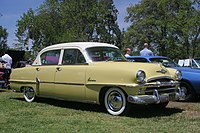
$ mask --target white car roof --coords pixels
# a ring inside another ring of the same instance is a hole
[[[94,47],[100,46],[103,47],[110,47],[119,48],[115,46],[110,44],[105,43],[93,42],[72,42],[70,43],[64,43],[52,45],[47,47],[42,50],[42,51],[46,51],[48,49],[62,48],[71,47],[78,47],[83,50],[87,49],[85,48]]]
[[[85,53],[85,49],[93,47],[110,47],[117,48],[117,49],[119,48],[115,46],[110,44],[105,43],[93,42],[72,42],[70,43],[62,43],[49,46],[41,50],[38,54],[35,60],[32,65],[37,65],[41,64],[40,59],[40,55],[45,52],[49,50],[61,49],[70,48],[77,48],[81,50],[83,54],[87,55]],[[88,62],[92,61],[88,59],[90,58],[86,59]]]

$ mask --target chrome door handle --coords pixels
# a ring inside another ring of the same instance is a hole
[[[59,71],[63,70],[59,67],[55,68]]]

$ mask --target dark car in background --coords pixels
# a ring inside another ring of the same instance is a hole
[[[196,68],[186,67],[182,67],[180,66],[172,60],[166,57],[162,56],[131,56],[126,58],[129,59],[127,60],[134,62],[138,62],[155,63],[162,63],[163,66],[170,68],[174,68],[181,71],[182,73],[182,77],[180,87],[182,91],[183,91],[185,96],[182,99],[182,100],[187,101],[191,101],[195,100],[200,93],[200,69]]]
[[[27,67],[25,66],[29,66],[33,63],[30,61],[18,61],[13,65],[13,69],[18,68]]]

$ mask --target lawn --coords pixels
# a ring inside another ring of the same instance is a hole
[[[112,116],[106,113],[101,107],[97,105],[85,104],[81,103],[64,101],[49,99],[40,99],[34,102],[30,103],[25,102],[22,94],[9,91],[0,91],[0,133],[62,133],[66,132],[72,133],[77,132],[90,133],[94,133],[98,132],[103,133],[120,133],[124,132],[139,133],[143,132],[150,133],[172,132],[183,133],[200,133],[200,102],[189,103],[183,102],[170,102],[166,109],[162,110],[157,110],[149,108],[145,106],[132,106],[131,113],[127,116]]]

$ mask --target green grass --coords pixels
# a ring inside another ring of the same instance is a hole
[[[192,103],[170,102],[166,109],[162,110],[157,110],[149,108],[145,106],[132,106],[131,113],[127,116],[112,116],[106,113],[100,106],[96,105],[86,104],[74,102],[70,102],[50,99],[40,99],[34,102],[30,103],[25,102],[23,98],[22,94],[9,91],[0,91],[0,133],[56,133],[62,133],[66,132],[72,133],[77,132],[90,133],[94,133],[98,132],[103,133],[123,133],[121,132],[129,133],[139,133],[143,132],[148,133],[158,133],[162,132],[166,133],[170,132],[185,133],[200,133],[200,102]]]

